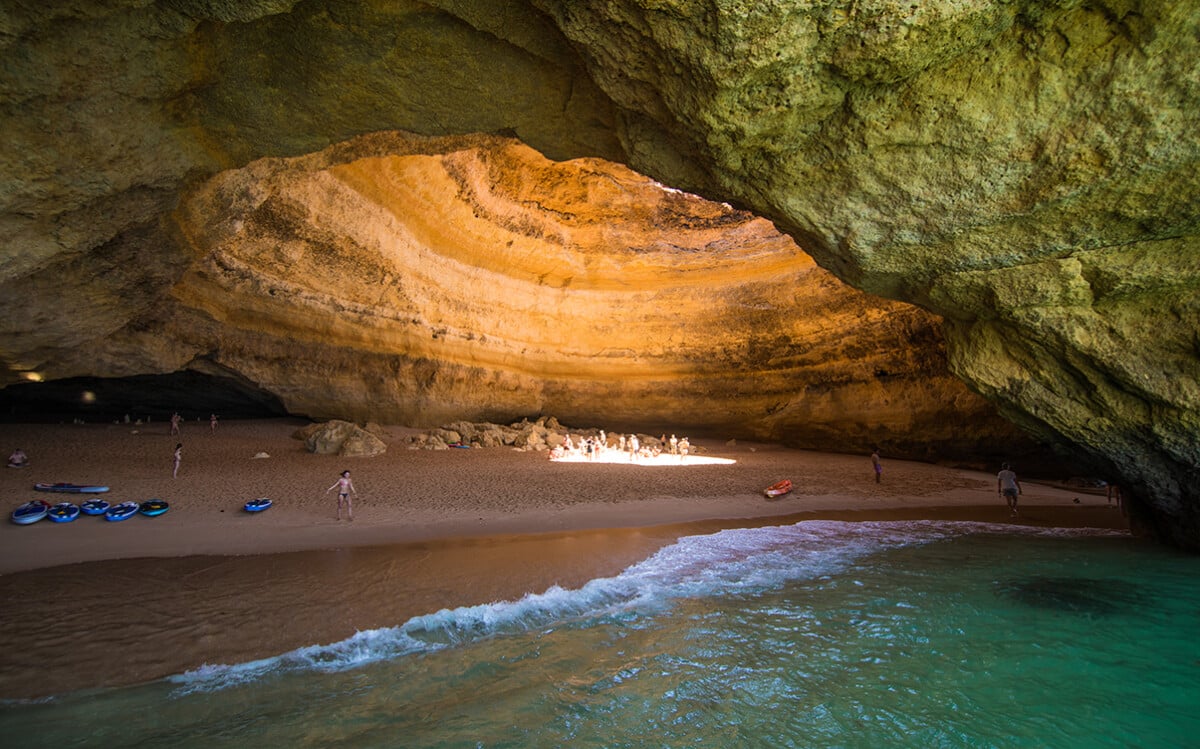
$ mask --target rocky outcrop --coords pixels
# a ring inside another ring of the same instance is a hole
[[[385,453],[388,446],[381,438],[367,429],[356,424],[340,420],[332,420],[325,422],[311,425],[297,433],[296,437],[303,438],[307,451],[317,454],[334,454],[345,457],[369,457]]]
[[[940,350],[942,331],[952,370],[1033,435],[1072,448],[1127,485],[1143,523],[1180,544],[1200,548],[1200,453],[1198,209],[1200,10],[1188,3],[1007,1],[902,3],[886,0],[824,4],[559,0],[403,3],[318,3],[119,0],[105,3],[19,4],[0,11],[0,122],[7,139],[0,161],[0,349],[5,381],[192,370],[266,383],[267,362],[292,365],[305,337],[265,336],[266,316],[291,309],[276,298],[230,305],[229,298],[257,293],[263,275],[204,267],[209,231],[190,222],[214,175],[291,169],[259,158],[317,154],[310,198],[346,199],[383,183],[360,160],[363,132],[401,130],[433,135],[504,132],[556,160],[584,156],[617,160],[670,185],[736,204],[770,219],[825,268],[866,292],[916,304],[946,319],[945,327],[907,326]],[[669,397],[717,419],[740,419],[707,393],[743,391],[774,437],[808,422],[769,375],[822,350],[797,351],[794,327],[774,339],[744,310],[721,336],[739,344],[697,349],[712,373]],[[376,341],[314,349],[292,384],[275,394],[286,404],[305,402],[320,376],[364,368],[372,398],[399,382],[437,405],[471,360],[455,333],[456,307],[447,307],[446,320],[418,323],[445,327],[447,358],[392,359]],[[567,418],[586,410],[560,369],[517,367],[519,349],[488,348],[481,369],[497,372],[487,390],[516,392],[547,375],[536,397]],[[849,387],[807,392],[836,431],[894,396],[887,378],[925,365],[912,361]],[[256,229],[308,227],[303,217],[270,211],[308,203],[279,198],[251,218]],[[586,272],[556,292],[562,304],[588,307],[602,290],[579,286]],[[364,314],[358,297],[327,331],[338,341]],[[241,215],[264,191],[230,195],[228,215]],[[731,252],[725,266],[765,270],[771,262]],[[631,383],[644,404],[665,409],[643,375]],[[552,335],[530,339],[539,368],[553,361],[535,350],[561,344]],[[311,231],[290,245],[345,249]],[[671,364],[659,330],[646,359]],[[640,270],[617,254],[610,280]],[[790,249],[779,256],[784,276],[799,269]],[[200,293],[208,279],[220,301],[205,306]],[[762,276],[751,299],[773,299]],[[917,434],[919,423],[897,423],[897,433]],[[236,258],[225,242],[209,258]],[[352,158],[325,151],[348,141]],[[762,325],[776,324],[778,307],[760,316]],[[868,337],[870,351],[897,339]],[[600,384],[620,395],[608,369]],[[592,272],[605,257],[588,255]]]
[[[585,439],[593,439],[597,445],[603,445],[610,449],[624,451],[624,435],[608,434],[600,427],[576,428],[564,426],[554,416],[544,416],[532,421],[526,419],[506,425],[483,422],[476,423],[461,421],[407,436],[403,441],[410,450],[446,450],[452,448],[508,447],[525,452],[548,452],[557,449],[560,456],[565,441],[570,440],[572,449],[581,450]],[[639,444],[656,453],[670,448],[660,438],[646,434],[637,434]],[[690,447],[691,454],[701,454],[707,450],[699,445]],[[737,440],[731,440],[727,445],[734,446]]]

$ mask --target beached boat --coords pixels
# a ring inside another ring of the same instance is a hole
[[[91,516],[95,516],[104,515],[110,507],[110,503],[102,499],[90,499],[80,503],[80,509],[83,514]]]
[[[264,511],[272,506],[272,500],[265,497],[261,497],[249,501],[244,504],[244,510],[251,513]]]
[[[763,491],[764,495],[769,498],[775,498],[789,493],[793,491],[793,485],[791,480],[785,479],[770,486]]]
[[[80,515],[81,509],[76,505],[69,502],[64,502],[56,504],[48,510],[47,517],[52,521],[58,523],[72,522]]]
[[[108,509],[105,514],[105,520],[112,522],[118,522],[123,521],[137,514],[139,510],[140,506],[138,502],[130,501],[126,501],[113,506]]]
[[[38,500],[34,500],[21,505],[12,512],[11,517],[12,521],[17,524],[27,525],[38,521],[47,516],[49,508],[48,503]]]
[[[139,512],[144,515],[151,517],[157,516],[166,512],[169,508],[169,504],[161,499],[151,499],[140,503],[139,508]]]

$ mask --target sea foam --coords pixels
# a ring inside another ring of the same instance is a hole
[[[447,609],[414,617],[399,626],[361,631],[339,642],[303,647],[278,656],[233,665],[206,665],[168,679],[177,686],[176,694],[219,690],[276,675],[306,671],[338,671],[504,635],[571,624],[613,616],[651,615],[682,599],[754,593],[777,588],[789,582],[836,574],[868,554],[970,534],[1015,534],[1037,536],[1124,535],[1118,531],[1087,529],[1045,529],[984,523],[928,521],[881,522],[804,521],[793,525],[724,530],[713,534],[683,537],[613,577],[593,579],[576,590],[554,586],[541,593],[529,593],[520,599]]]

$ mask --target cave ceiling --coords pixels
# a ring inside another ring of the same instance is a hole
[[[878,434],[914,452],[943,450],[947,432],[920,434],[947,411],[958,412],[967,450],[1005,439],[993,408],[1035,441],[1063,446],[1131,489],[1143,524],[1182,545],[1200,546],[1198,169],[1200,118],[1200,8],[1188,2],[736,2],[732,0],[518,0],[495,2],[99,1],[6,4],[0,11],[0,207],[3,381],[198,371],[234,376],[268,391],[295,413],[365,417],[368,400],[386,417],[417,423],[450,414],[492,416],[547,410],[595,422],[665,419],[800,444],[842,433],[844,447]]]

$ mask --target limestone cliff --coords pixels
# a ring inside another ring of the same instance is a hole
[[[860,451],[873,440],[885,443],[893,454],[963,457],[1029,444],[947,372],[937,319],[910,306],[871,297],[840,284],[765,219],[662,186],[624,168],[594,158],[555,163],[513,140],[483,137],[437,139],[374,134],[304,158],[263,160],[223,173],[186,196],[175,221],[192,261],[166,302],[170,316],[129,336],[114,336],[118,348],[160,352],[159,369],[185,368],[200,360],[240,374],[280,397],[291,412],[430,427],[460,419],[501,420],[529,414],[554,414],[569,421],[595,420],[612,428],[679,429]]]
[[[918,303],[944,316],[953,370],[1033,433],[1079,447],[1153,506],[1141,519],[1184,544],[1200,546],[1200,242],[1196,237],[1200,214],[1200,5],[1183,2],[984,2],[780,4],[611,2],[582,3],[540,2],[583,54],[595,79],[639,128],[660,134],[664,152],[693,154],[688,170],[670,170],[670,159],[648,160],[642,167],[663,180],[688,181],[772,216],[826,267],[862,289]]]
[[[294,188],[328,200],[361,200],[382,216],[388,201],[368,195],[394,162],[369,176],[359,158],[333,157],[323,150],[368,132],[404,130],[426,135],[506,133],[556,160],[587,156],[622,162],[660,182],[734,204],[773,221],[823,267],[868,293],[917,304],[945,318],[945,344],[953,371],[1035,436],[1072,447],[1130,487],[1147,525],[1184,546],[1200,547],[1200,414],[1199,187],[1200,6],[1188,2],[975,0],[748,3],[731,0],[514,0],[470,2],[132,0],[80,1],[0,7],[0,237],[0,350],[9,383],[23,376],[102,373],[96,362],[121,362],[127,371],[156,372],[165,364],[221,369],[239,346],[256,350],[247,362],[294,357],[288,338],[254,337],[243,307],[279,315],[277,301],[202,303],[204,283],[229,298],[258,289],[252,272],[241,287],[204,265],[203,257],[239,259],[235,244],[189,222],[229,170],[284,175],[259,158],[327,154]],[[492,389],[529,385],[511,350],[451,342],[458,307],[449,306],[439,347],[453,365],[438,375],[453,380],[467,350],[517,377]],[[715,330],[740,353],[717,362],[788,360],[796,330],[773,340],[746,322]],[[295,243],[334,246],[301,217],[269,215],[294,205],[278,193],[242,225],[303,231]],[[730,252],[721,272],[745,265],[755,293],[774,299],[762,274],[772,261]],[[759,412],[776,404],[776,384],[755,385],[727,369],[725,388],[742,387]],[[601,274],[573,272],[559,299],[590,309],[599,291],[575,287]],[[366,340],[362,359],[327,351],[320,360],[332,375],[375,356]],[[613,277],[645,270],[618,253],[607,263]],[[411,389],[426,372],[392,363]],[[493,282],[507,271],[481,263],[477,272]],[[278,396],[299,404],[312,383]],[[547,271],[546,293],[567,276]],[[794,249],[776,259],[795,273]],[[366,302],[347,298],[350,317]]]

